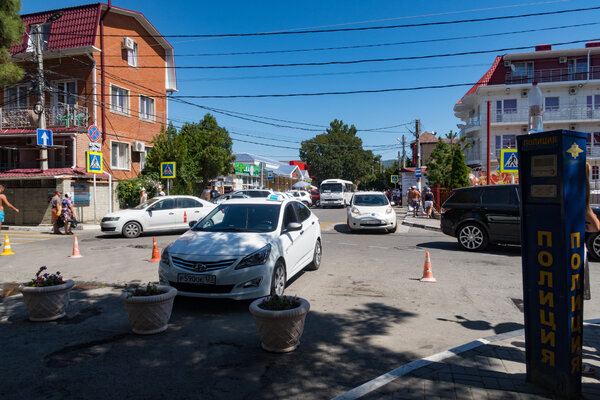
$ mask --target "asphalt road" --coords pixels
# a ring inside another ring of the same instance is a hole
[[[324,253],[321,269],[302,273],[290,282],[286,293],[307,298],[311,305],[301,344],[295,352],[283,355],[270,354],[261,350],[247,302],[177,298],[168,332],[148,337],[140,337],[130,333],[125,311],[118,298],[120,291],[110,286],[157,280],[157,264],[147,262],[151,255],[152,236],[130,239],[104,236],[95,231],[77,234],[83,259],[69,259],[72,249],[72,237],[27,241],[12,245],[15,256],[0,257],[0,280],[7,289],[11,283],[29,280],[40,265],[47,265],[50,271],[60,270],[64,275],[91,289],[74,291],[68,316],[57,323],[29,323],[19,295],[2,298],[0,315],[0,377],[0,399],[43,398],[51,399],[76,398],[182,399],[187,398],[220,399],[324,399],[334,397],[403,364],[459,345],[477,338],[521,328],[523,322],[520,248],[499,246],[482,253],[466,253],[459,250],[455,239],[436,232],[402,226],[393,234],[347,232],[344,209],[315,209],[321,221]],[[596,264],[592,264],[592,300],[585,303],[585,319],[600,317],[600,302],[594,293]],[[429,251],[436,283],[421,283],[425,253]],[[163,247],[178,236],[174,234],[156,235],[159,246]]]

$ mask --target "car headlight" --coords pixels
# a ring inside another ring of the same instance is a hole
[[[354,206],[351,210],[352,213],[355,214],[360,214],[359,210],[355,207]]]
[[[255,252],[243,258],[240,262],[235,268],[236,270],[264,264],[266,263],[269,257],[271,249],[271,245],[267,244],[266,246]]]
[[[104,217],[101,222],[117,221],[121,218],[119,217]]]
[[[163,262],[169,264],[169,250],[172,245],[172,243],[171,243],[163,249],[161,256],[161,262]]]
[[[387,215],[388,214],[393,212],[393,211],[392,207],[388,207],[386,210]]]

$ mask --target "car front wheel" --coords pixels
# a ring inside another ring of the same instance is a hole
[[[460,228],[457,236],[458,242],[463,249],[470,251],[477,251],[485,249],[487,247],[488,241],[487,236],[483,229],[478,224],[471,224],[469,223],[464,225]]]
[[[122,232],[123,236],[127,238],[135,238],[139,237],[142,231],[141,225],[139,223],[131,221],[132,222],[127,222],[123,227]]]
[[[588,256],[590,260],[596,261],[600,261],[600,233],[595,233],[597,234],[590,235],[590,236],[587,240],[587,244]]]
[[[270,291],[271,296],[275,295],[282,296],[286,285],[286,276],[285,265],[280,259],[275,265],[271,281],[271,293]]]
[[[318,270],[321,264],[322,252],[321,240],[317,239],[314,250],[312,263],[310,264],[309,265],[307,269],[312,270]]]

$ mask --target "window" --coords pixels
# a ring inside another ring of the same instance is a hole
[[[502,149],[516,149],[516,135],[496,135],[495,138],[495,150],[496,158],[500,160],[500,154]]]
[[[300,221],[299,222],[301,223],[310,217],[311,213],[310,211],[304,204],[295,202],[294,201],[293,205],[295,208]]]
[[[297,222],[297,220],[295,212],[293,207],[292,204],[288,204],[284,212],[283,221],[283,225],[284,229],[289,223],[293,222]]]
[[[499,205],[518,205],[518,199],[516,191],[514,187],[503,187],[499,188],[493,188],[484,190],[481,199],[483,205],[490,205],[494,204]]]
[[[600,167],[598,166],[592,166],[591,177],[592,180],[598,180],[600,179],[600,175],[599,171]]]
[[[464,189],[466,190],[461,190],[455,191],[453,195],[447,200],[449,204],[463,203],[470,204],[476,204],[480,202],[480,198],[481,192],[480,190]]]
[[[502,122],[504,114],[517,114],[517,99],[506,99],[502,101],[502,100],[496,102],[496,122]]]
[[[129,91],[125,89],[115,86],[111,86],[111,111],[120,112],[120,113],[129,114]]]
[[[26,85],[22,85],[18,86],[5,86],[5,102],[4,107],[7,109],[20,109],[27,108],[28,104],[28,93]]]
[[[559,109],[559,97],[545,97],[545,111],[558,111]]]
[[[595,111],[600,109],[600,95],[589,95],[591,96],[587,96],[587,117],[589,118],[593,118],[595,114],[599,114],[597,113],[599,112]]]
[[[568,59],[568,68],[569,78],[572,80],[583,80],[587,78],[587,59]]]
[[[534,66],[533,62],[516,62],[512,64],[515,68],[512,72],[512,78],[519,78],[517,79],[520,83],[529,82],[529,83],[533,82],[534,72]]]
[[[36,43],[37,35],[41,33],[41,47],[40,45],[42,51],[47,50],[48,43],[50,31],[50,23],[43,24],[31,24],[30,31],[28,36],[28,40],[26,52],[35,52]]]
[[[146,159],[148,154],[152,148],[153,147],[145,147],[145,152],[140,153],[140,170],[143,171],[146,165]]]
[[[54,105],[58,105],[60,103],[71,105],[76,105],[77,88],[76,81],[66,81],[64,82],[58,82],[53,84],[54,90],[54,95],[53,97]]]
[[[144,120],[154,121],[154,99],[144,96],[140,95],[140,111],[139,115],[140,119],[146,119]]]
[[[134,42],[134,45],[132,50],[128,49],[127,52],[127,59],[128,65],[135,67],[139,66],[138,65],[138,44]]]
[[[161,201],[153,205],[152,208],[154,210],[169,210],[175,208],[175,203],[174,199],[170,198]]]
[[[129,169],[129,164],[130,160],[129,153],[129,143],[113,142],[111,144],[111,167],[117,169]]]
[[[177,208],[190,208],[203,207],[203,205],[199,202],[193,199],[189,198],[178,198],[177,201]]]

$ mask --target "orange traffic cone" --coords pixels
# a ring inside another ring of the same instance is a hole
[[[426,252],[424,267],[423,277],[420,280],[420,282],[430,282],[434,283],[438,281],[433,276],[429,252]]]
[[[12,252],[11,247],[8,236],[9,235],[5,235],[5,238],[4,249],[2,253],[0,253],[0,256],[4,256],[13,255],[16,253]]]
[[[184,221],[182,222],[187,223],[187,214],[185,210],[184,213]]]
[[[68,258],[80,258],[84,257],[80,254],[78,243],[78,240],[76,236],[74,236],[73,254]]]
[[[152,262],[159,262],[160,260],[160,253],[158,248],[156,242],[155,238],[153,238],[153,245],[152,258],[149,260],[147,261]]]

